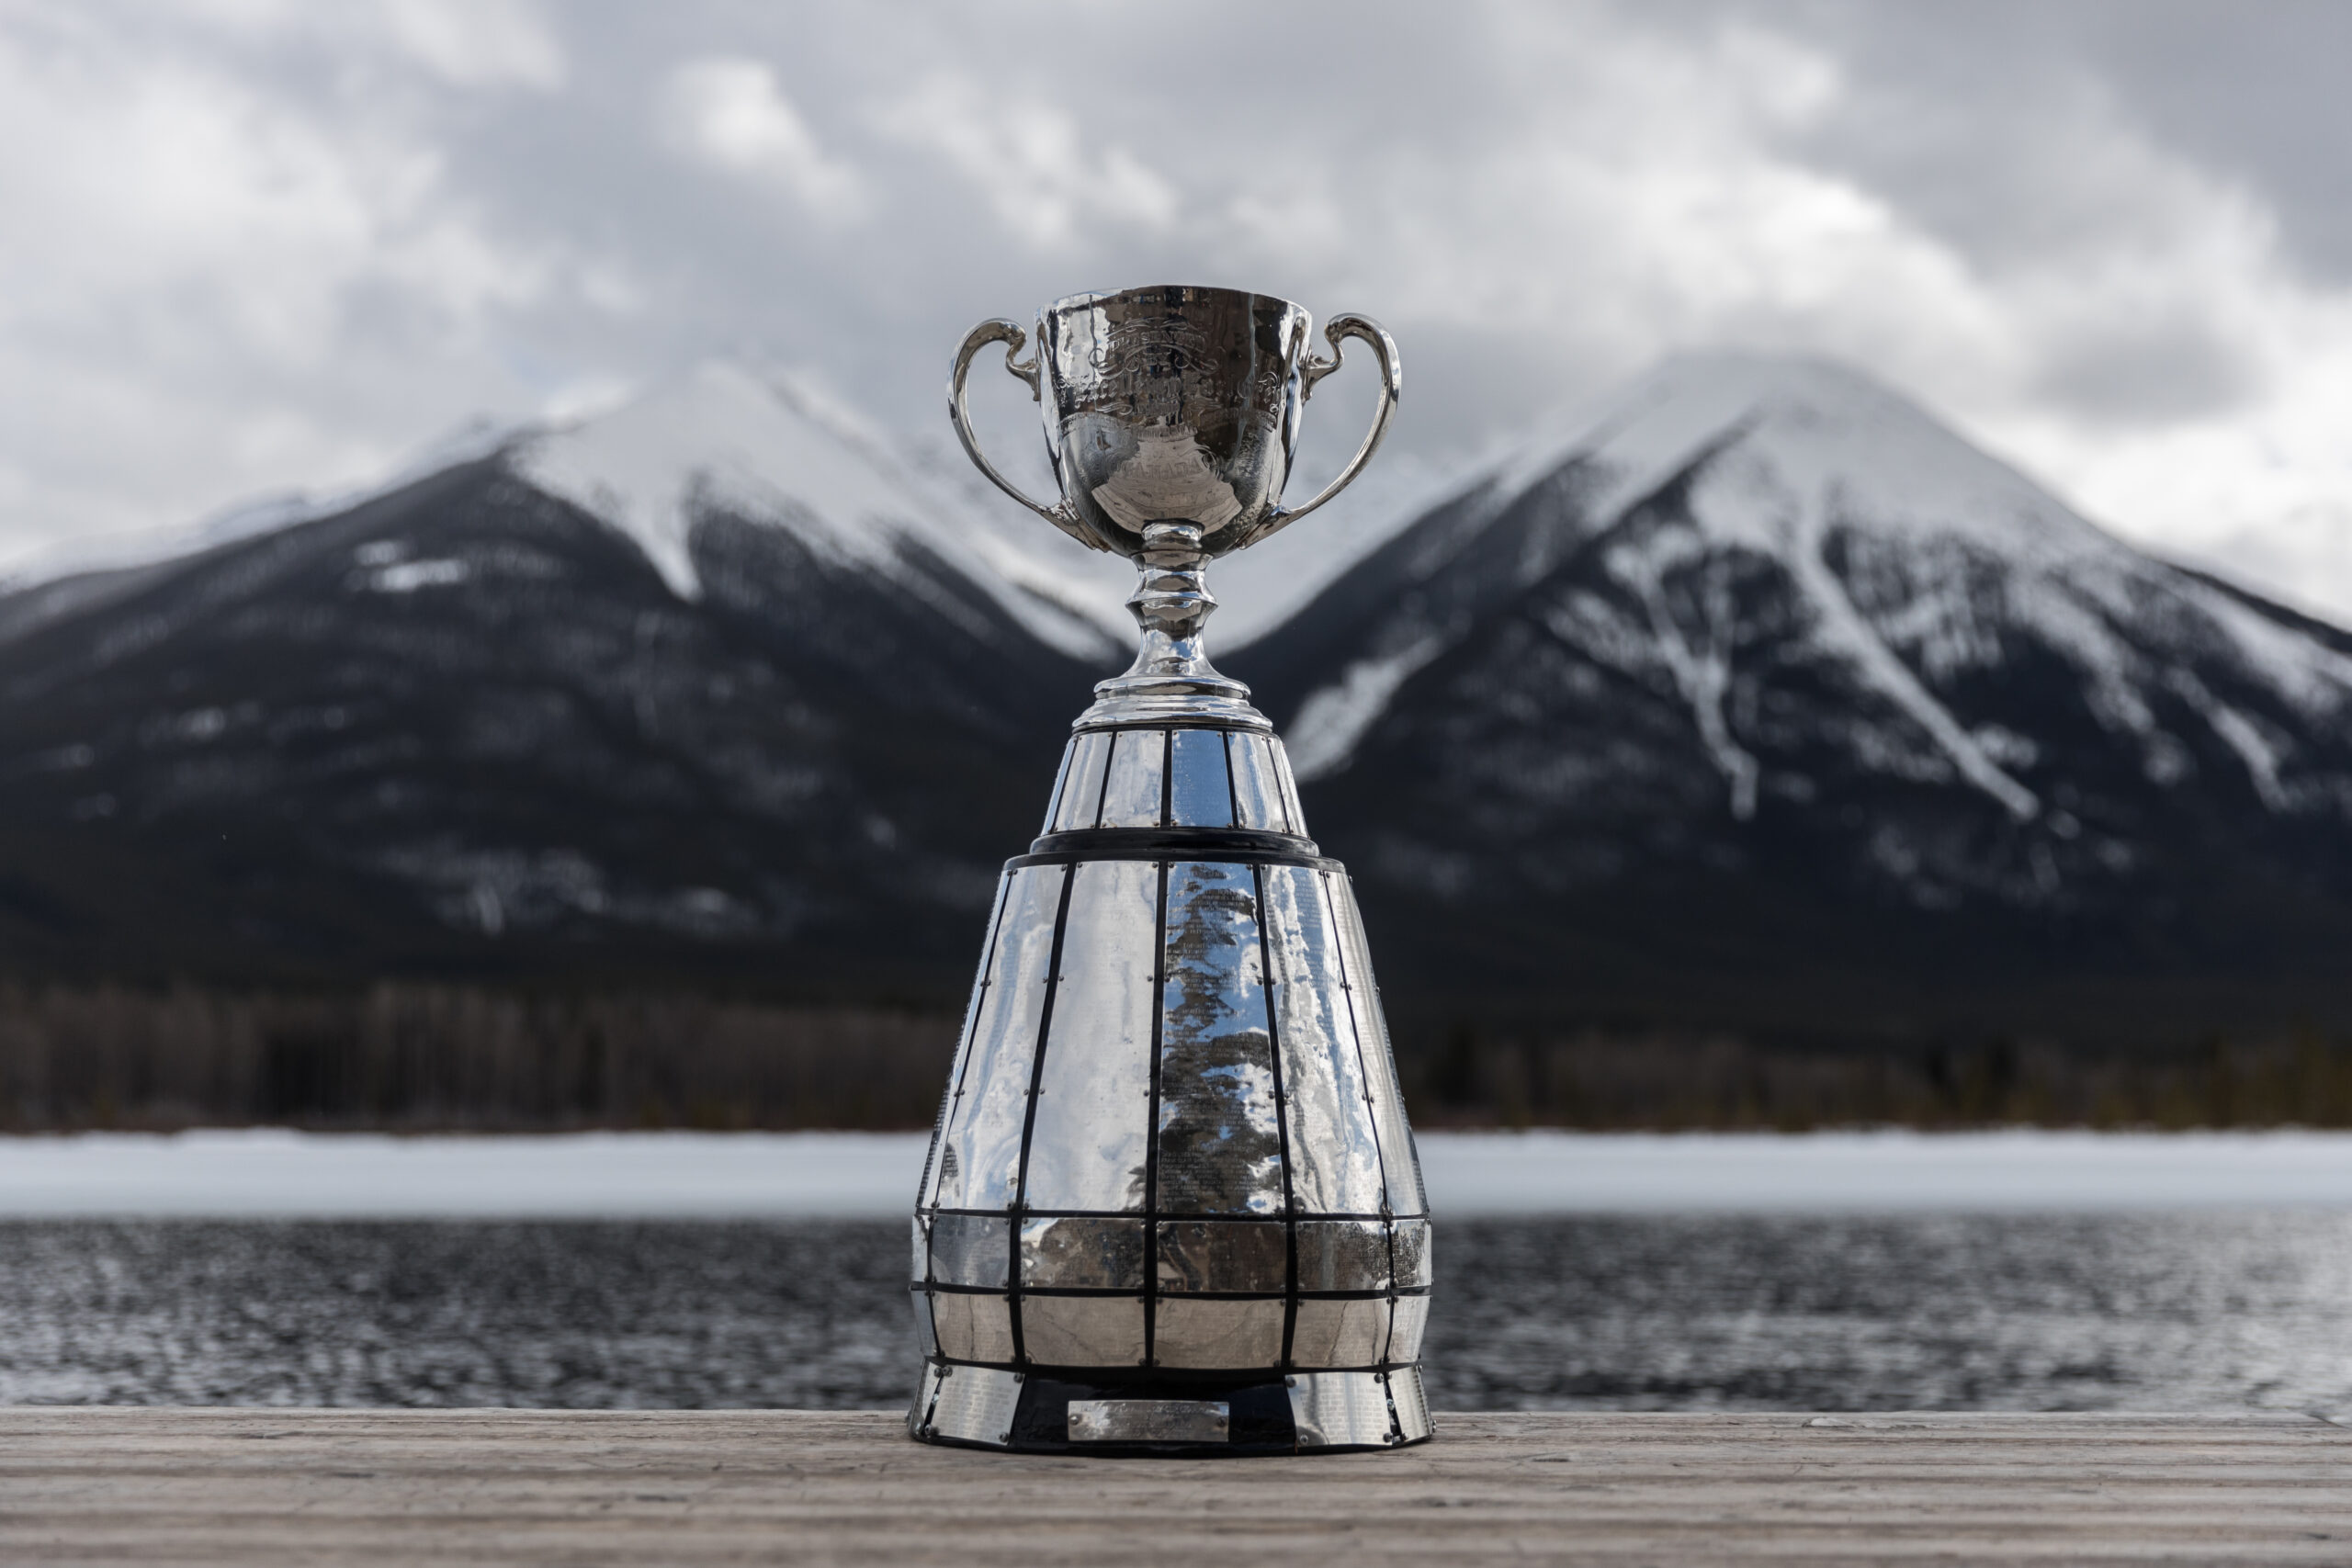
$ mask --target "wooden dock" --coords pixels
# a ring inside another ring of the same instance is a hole
[[[886,1414],[16,1408],[0,1409],[0,1563],[341,1564],[1069,1563],[1583,1562],[1615,1564],[2233,1563],[2352,1564],[2352,1430],[2324,1416],[1442,1415],[1435,1443],[1402,1452],[1277,1460],[1170,1461],[1012,1457],[916,1446]]]

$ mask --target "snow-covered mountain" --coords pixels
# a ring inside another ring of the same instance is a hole
[[[1234,662],[1286,725],[1319,834],[1423,923],[1455,934],[1430,961],[1460,976],[1552,990],[1711,984],[1726,974],[1854,969],[1958,976],[1998,952],[2003,973],[2310,976],[2352,937],[2352,637],[2129,547],[1867,377],[1821,362],[1712,355],[1669,362],[1547,444],[1481,475],[1329,589],[1307,611]]]
[[[1327,513],[1212,574],[1237,610],[1267,581],[1312,601],[1246,647],[1219,621],[1220,658],[1287,729],[1318,839],[1356,871],[1402,1015],[1664,1020],[1885,1036],[1909,1030],[2180,1030],[2254,1018],[2352,1017],[2352,637],[2123,545],[1868,378],[1815,362],[1719,357],[1672,362],[1521,457],[1476,475],[1396,534]],[[374,494],[245,518],[209,539],[23,577],[0,597],[0,949],[22,965],[130,974],[690,973],[805,990],[957,997],[994,868],[1031,838],[1066,723],[1127,649],[1126,568],[918,463],[804,387],[711,365],[597,420],[497,436]]]
[[[791,388],[712,366],[613,414],[565,430],[532,432],[338,510],[294,509],[282,523],[200,548],[25,582],[0,602],[0,946],[44,964],[141,972],[717,965],[785,982],[926,985],[967,967],[970,930],[1003,855],[1027,840],[1069,717],[1122,653],[1084,589],[1000,542],[834,413]]]
[[[790,379],[761,378],[725,362],[709,362],[651,396],[571,428],[530,434],[512,444],[508,466],[523,480],[603,520],[637,543],[675,593],[691,601],[702,592],[690,536],[704,516],[717,512],[785,531],[832,568],[898,577],[944,614],[957,614],[953,599],[930,592],[925,573],[901,570],[907,558],[934,560],[987,593],[1001,610],[1038,637],[1077,657],[1109,657],[1131,633],[1132,621],[1097,583],[1038,549],[1025,548],[958,494],[897,460],[887,440],[848,411]]]
[[[678,596],[692,601],[702,590],[688,539],[703,516],[718,512],[788,534],[834,568],[903,577],[914,592],[925,591],[922,573],[901,570],[902,557],[938,561],[978,588],[1030,632],[1078,658],[1110,658],[1133,634],[1122,604],[1133,571],[1115,562],[1112,572],[1053,548],[1025,547],[1027,529],[1010,529],[956,488],[899,459],[887,435],[792,375],[761,375],[727,361],[707,361],[609,413],[553,426],[500,426],[476,421],[427,446],[380,483],[324,498],[292,492],[258,499],[186,526],[65,542],[0,569],[0,600],[23,612],[59,584],[74,585],[57,597],[78,604],[100,584],[356,508],[458,467],[491,457],[533,489],[577,506],[633,542]]]

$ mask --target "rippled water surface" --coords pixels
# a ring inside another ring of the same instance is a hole
[[[1596,1217],[1450,1223],[1440,1229],[1438,1296],[1426,1348],[1432,1402],[1442,1408],[2085,1409],[2352,1408],[2352,1214],[2282,1213],[1973,1218]],[[914,1366],[903,1286],[905,1232],[899,1223],[45,1222],[0,1223],[0,1401],[577,1406],[892,1406],[906,1397]]]

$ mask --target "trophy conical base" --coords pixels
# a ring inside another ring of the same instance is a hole
[[[1218,676],[1205,680],[1195,677],[1123,676],[1097,683],[1095,701],[1072,726],[1080,731],[1128,726],[1195,722],[1238,730],[1271,735],[1273,728],[1266,716],[1249,703],[1250,689],[1246,684]]]
[[[1039,838],[1006,867],[913,1220],[910,1290],[925,1363],[908,1427],[921,1440],[1014,1451],[1237,1456],[1401,1447],[1431,1435],[1418,1361],[1430,1292],[1429,1212],[1351,885],[1309,837],[1285,751],[1264,716],[1207,661],[1200,633],[1214,603],[1202,581],[1196,528],[1154,525],[1135,608],[1143,649],[1075,726]]]
[[[1197,720],[1080,726],[1067,750],[1040,838],[1008,863],[913,1218],[910,1287],[924,1369],[908,1419],[917,1439],[1013,1451],[1243,1455],[1402,1447],[1430,1436],[1419,1362],[1430,1292],[1430,1221],[1358,910],[1346,873],[1310,840],[1281,740],[1260,727]]]

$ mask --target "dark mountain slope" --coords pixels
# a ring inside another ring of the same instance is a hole
[[[1389,986],[1445,1011],[1761,1027],[1798,1035],[1873,1037],[1996,1031],[2146,1038],[2352,1013],[2352,666],[2338,631],[2130,550],[1876,386],[1833,367],[1717,359],[1668,366],[1546,457],[1488,476],[1358,565],[1306,614],[1230,661],[1290,731],[1317,836],[1352,863],[1376,924]]]
[[[786,990],[959,990],[999,862],[1032,833],[1065,728],[1093,672],[1036,637],[918,540],[897,540],[885,570],[818,549],[795,529],[706,505],[688,534],[698,594],[677,595],[633,541],[491,459],[459,467],[346,512],[156,569],[63,615],[27,617],[0,647],[0,935],[17,972],[349,979],[389,971],[602,978],[691,975]]]

